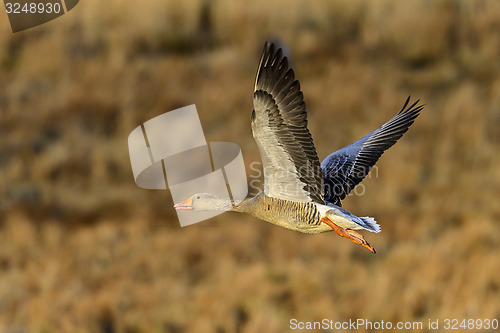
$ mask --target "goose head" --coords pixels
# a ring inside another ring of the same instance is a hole
[[[228,199],[219,197],[215,195],[207,193],[199,193],[190,197],[184,201],[180,203],[174,205],[174,208],[178,210],[208,211],[224,211],[231,210],[233,207],[231,201]]]

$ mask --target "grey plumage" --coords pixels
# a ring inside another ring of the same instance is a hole
[[[355,230],[367,230],[373,232],[380,232],[380,227],[372,217],[359,217],[342,208],[341,201],[366,176],[385,150],[392,146],[408,129],[424,106],[417,106],[418,101],[409,106],[409,97],[403,107],[390,121],[357,141],[331,154],[320,164],[312,137],[307,127],[307,118],[306,109],[299,83],[294,77],[293,70],[289,68],[287,58],[283,56],[281,48],[277,50],[273,44],[266,43],[260,60],[255,82],[253,100],[254,108],[251,118],[252,133],[257,144],[262,158],[264,175],[264,189],[254,197],[247,198],[235,206],[231,206],[231,202],[208,194],[197,194],[174,206],[178,209],[222,209],[246,213],[279,226],[304,233],[314,234],[333,230],[339,235],[350,239],[375,253],[375,249]]]
[[[423,108],[423,105],[417,106],[418,100],[408,107],[410,97],[408,97],[402,109],[389,121],[377,129],[351,144],[331,154],[320,164],[323,172],[325,200],[326,201],[340,206],[343,199],[348,195],[353,188],[363,180],[383,153],[386,150],[396,143],[408,129]]]
[[[244,201],[232,210],[246,213],[258,218],[289,229],[305,233],[317,233],[325,231],[324,225],[321,224],[321,215],[316,204],[312,202],[296,202],[279,198],[270,197],[261,191],[254,197]]]
[[[254,108],[251,119],[252,130],[254,138],[259,148],[263,164],[265,185],[264,190],[265,195],[301,202],[311,202],[324,203],[323,196],[323,179],[319,159],[310,133],[307,127],[307,117],[305,105],[299,83],[294,77],[293,69],[288,68],[287,58],[283,57],[281,49],[276,51],[273,44],[266,43],[260,61],[256,77],[254,93]],[[286,185],[286,189],[282,187]]]

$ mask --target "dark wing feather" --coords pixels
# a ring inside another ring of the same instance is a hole
[[[307,127],[307,117],[305,105],[299,83],[294,77],[293,70],[289,68],[287,58],[283,57],[281,48],[276,51],[274,44],[266,43],[261,58],[256,77],[253,102],[254,106],[251,119],[253,136],[259,148],[263,164],[264,174],[264,193],[269,196],[295,201],[304,202],[314,201],[323,204],[323,178],[319,161],[312,137]]]
[[[386,150],[396,143],[408,129],[423,108],[423,105],[417,106],[418,100],[409,107],[409,96],[402,109],[389,121],[379,128],[353,143],[329,155],[321,164],[324,177],[324,183],[325,201],[340,205],[342,200],[348,195],[353,188],[363,180],[383,153]]]

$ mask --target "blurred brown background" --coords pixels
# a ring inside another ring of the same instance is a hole
[[[500,318],[500,228],[500,158],[500,3],[496,1],[262,1],[110,1],[86,0],[65,16],[39,27],[13,35],[3,20],[0,47],[0,332],[286,332],[293,317],[300,321],[366,319],[374,321],[423,321],[449,318]],[[309,113],[309,124],[320,158],[368,133],[392,117],[410,94],[427,105],[408,133],[378,163],[378,176],[364,180],[364,195],[348,197],[343,206],[360,216],[374,216],[382,227],[382,234],[363,233],[379,253],[375,255],[333,233],[312,236],[299,234],[241,215],[226,213],[214,219],[181,229],[168,192],[142,190],[133,183],[126,138],[137,125],[162,113],[195,103],[208,141],[231,141],[242,147],[246,164],[261,160],[250,130],[253,81],[263,43],[270,37],[283,43],[303,90]]]

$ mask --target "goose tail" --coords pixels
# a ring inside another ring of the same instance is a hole
[[[378,224],[374,218],[370,217],[359,217],[359,219],[363,222],[365,229],[366,229],[373,232],[378,233],[381,231],[380,225]]]
[[[354,230],[359,230],[364,229],[376,233],[380,233],[381,229],[379,225],[374,218],[370,217],[359,217],[355,215],[343,208],[328,202],[327,203],[330,209],[326,213],[327,217],[334,221],[337,225],[341,227],[345,227]]]

